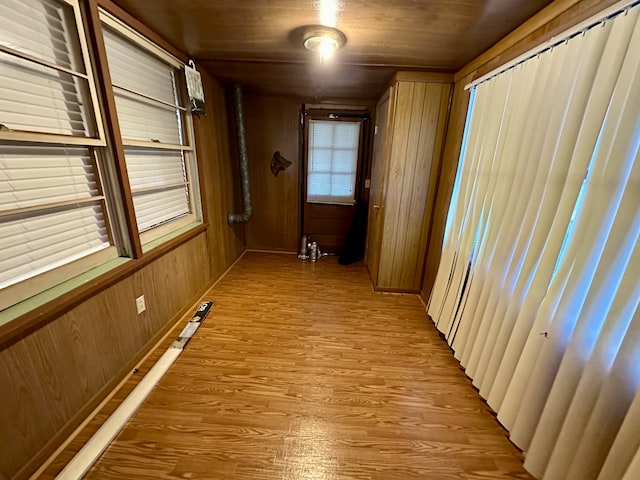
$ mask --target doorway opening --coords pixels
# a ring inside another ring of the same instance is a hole
[[[303,105],[302,114],[303,129],[301,138],[303,165],[301,172],[301,235],[307,235],[321,247],[322,251],[336,254],[340,253],[356,210],[356,204],[362,200],[362,180],[366,162],[369,131],[369,112],[365,109],[351,110],[311,108],[307,110]]]

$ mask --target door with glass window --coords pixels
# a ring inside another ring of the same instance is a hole
[[[302,192],[303,198],[303,234],[309,235],[324,252],[339,253],[343,245],[354,215],[356,203],[359,199],[363,139],[367,122],[366,112],[359,111],[355,112],[318,111],[310,110],[304,114],[304,149],[305,167]]]

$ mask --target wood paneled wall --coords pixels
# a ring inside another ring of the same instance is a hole
[[[207,230],[73,308],[34,332],[0,351],[0,447],[0,479],[24,478],[34,471],[131,369],[136,363],[198,298],[238,257],[244,249],[242,226],[233,229],[226,224],[226,212],[235,206],[239,188],[228,152],[226,107],[223,88],[207,73],[203,73],[208,116],[196,120],[197,151],[201,174],[205,219],[209,226]],[[134,299],[141,294],[145,295],[147,311],[137,316]]]
[[[244,250],[245,240],[245,224],[239,224],[232,227],[228,225],[227,218],[228,211],[241,211],[241,203],[239,171],[234,151],[230,147],[230,131],[228,123],[228,113],[231,107],[227,105],[224,87],[207,72],[201,70],[205,90],[206,116],[197,117],[194,124],[196,137],[197,152],[201,176],[201,184],[204,212],[204,221],[210,226],[207,230],[207,241],[212,280],[217,279]]]
[[[302,102],[295,99],[254,94],[246,94],[244,99],[245,124],[250,170],[250,179],[252,194],[253,215],[246,225],[246,248],[296,252],[298,246],[300,211],[300,187],[299,182],[300,160],[299,150],[300,118],[299,114]],[[277,151],[293,164],[274,177],[269,169],[273,154]]]
[[[18,342],[0,352],[0,383],[3,387],[0,414],[0,462],[3,478],[22,477],[44,460],[51,452],[91,410],[127,372],[135,362],[198,296],[209,283],[210,268],[206,258],[206,237],[202,234],[100,293]],[[134,299],[141,294],[145,295],[147,311],[137,316]],[[31,459],[37,459],[34,466]]]
[[[425,272],[421,292],[423,298],[428,299],[436,276],[439,263],[446,219],[456,174],[470,94],[463,89],[465,85],[557,35],[615,3],[618,0],[557,0],[529,19],[515,30],[460,70],[455,76],[454,95],[438,187],[436,203],[433,214],[434,220],[430,236],[428,252],[425,261]]]

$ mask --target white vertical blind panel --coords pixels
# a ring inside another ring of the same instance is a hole
[[[640,477],[640,468],[637,468],[636,476],[625,477],[625,473],[631,475],[634,456],[640,460],[640,435],[637,434],[640,430],[640,389],[638,389],[621,427],[618,432],[608,456],[598,476],[598,480],[622,479],[623,478],[635,479]],[[640,467],[640,461],[638,461],[637,467]],[[637,324],[634,328],[640,328]]]
[[[459,225],[463,211],[462,206],[465,193],[468,182],[471,160],[467,154],[468,145],[471,143],[477,129],[477,121],[473,115],[476,103],[476,88],[471,91],[460,156],[460,159],[457,170],[446,222],[440,262],[428,304],[428,312],[440,332],[449,337],[451,321],[441,315],[445,299],[452,285],[452,279],[458,252],[461,229]]]
[[[88,124],[85,110],[91,106],[89,97],[87,80],[0,52],[0,122],[12,130],[19,130],[81,136],[95,136],[94,128]],[[0,44],[28,53],[59,66],[84,72],[77,31],[71,7],[65,3],[46,0],[30,0],[26,2],[8,0],[8,13],[0,17]]]
[[[103,29],[104,37],[112,83],[119,86],[144,94],[171,104],[176,103],[176,95],[173,74],[175,69],[170,65],[105,26]]]
[[[99,180],[93,160],[87,148],[31,147],[16,148],[0,147],[0,212],[15,209],[72,200],[86,199],[100,194]]]
[[[141,188],[158,186],[172,184],[185,183],[187,179],[185,174],[183,156],[182,152],[169,150],[159,150],[151,151],[147,149],[131,149],[125,149],[127,169],[129,175],[131,186],[133,190]]]
[[[486,187],[478,191],[477,203],[481,211],[478,226],[480,233],[475,251],[471,275],[472,280],[467,287],[465,303],[458,313],[460,326],[453,343],[457,356],[469,371],[470,377],[475,375],[476,359],[473,348],[477,340],[482,341],[490,327],[491,319],[484,316],[485,309],[493,310],[497,305],[493,289],[504,290],[504,266],[513,254],[513,245],[509,242],[499,245],[500,235],[508,236],[510,224],[504,225],[502,221],[508,204],[511,215],[517,218],[521,214],[531,187],[535,168],[542,162],[526,162],[518,168],[516,163],[510,160],[515,157],[535,156],[539,153],[543,139],[544,129],[536,126],[536,121],[542,114],[540,109],[532,109],[522,116],[519,102],[545,87],[545,81],[534,82],[535,73],[541,73],[545,79],[547,71],[536,61],[512,70],[506,78],[506,97],[497,97],[503,103],[496,105],[503,113],[494,149],[484,152],[479,161],[487,164],[488,176]],[[531,132],[526,139],[513,134],[523,127]],[[521,77],[528,81],[520,82]]]
[[[640,449],[635,454],[635,455],[623,477],[622,476],[622,480],[637,480],[640,476]],[[605,476],[597,480],[607,480]]]
[[[189,198],[186,186],[155,192],[140,192],[133,197],[137,221],[140,232],[146,231],[154,227],[186,215],[190,213]]]
[[[557,248],[558,242],[562,242],[566,220],[557,215],[551,228],[548,244],[544,249],[536,275],[532,279],[529,291],[515,324],[489,396],[489,403],[499,412],[499,417],[505,425],[512,426],[531,372],[526,370],[537,354],[542,343],[543,337],[529,336],[529,332],[544,331],[548,326],[542,323],[542,317],[536,318],[536,313],[541,305],[547,308],[551,303],[543,300],[549,286],[549,281],[558,255]],[[591,158],[598,141],[599,134],[620,69],[634,22],[626,23],[633,18],[628,16],[617,20],[618,28],[611,30],[610,36],[606,30],[610,25],[587,32],[587,36],[607,34],[605,48],[600,58],[585,112],[581,120],[580,131],[572,156],[569,170],[559,204],[559,209],[573,208]],[[510,391],[509,398],[502,406],[508,387]],[[521,356],[528,359],[517,364]],[[515,375],[516,367],[520,370]]]
[[[308,158],[309,170],[307,180],[307,202],[352,203],[355,197],[355,184],[357,167],[360,127],[360,122],[321,121],[311,120],[309,124],[309,137]]]
[[[482,394],[493,408],[498,410],[502,399],[498,389],[493,390],[502,361],[513,366],[513,357],[507,359],[507,350],[510,339],[522,349],[522,341],[512,335],[518,323],[531,326],[533,319],[531,308],[532,301],[539,305],[550,281],[573,211],[588,164],[590,155],[581,153],[592,150],[597,138],[597,130],[589,132],[585,127],[585,116],[598,113],[589,108],[595,77],[610,28],[606,25],[586,34],[583,44],[576,44],[580,53],[569,54],[581,60],[572,77],[571,91],[566,94],[567,103],[555,99],[556,117],[563,123],[555,127],[561,135],[551,142],[547,142],[541,157],[549,160],[545,169],[540,170],[523,219],[524,223],[533,226],[528,232],[519,235],[516,244],[517,261],[511,263],[508,278],[513,287],[513,294],[500,300],[502,310],[494,315],[500,320],[499,331],[488,336],[496,339],[494,349],[487,344],[483,353],[485,365],[480,365],[483,378],[478,384]],[[504,373],[514,368],[505,366]]]
[[[635,330],[627,331],[630,320],[637,308],[640,294],[637,284],[640,255],[637,244],[640,233],[640,105],[640,51],[629,47],[615,87],[594,155],[593,170],[587,180],[584,201],[576,217],[575,232],[569,242],[566,253],[554,282],[566,283],[558,302],[558,308],[548,320],[551,334],[532,373],[545,380],[543,391],[548,393],[542,402],[537,393],[530,400],[530,386],[514,427],[514,437],[526,439],[534,433],[531,424],[537,412],[541,414],[532,448],[532,464],[537,468],[545,463],[545,450],[556,442],[556,448],[547,467],[550,478],[588,478],[572,471],[585,473],[586,464],[596,469],[594,462],[599,452],[586,453],[589,449],[578,443],[585,433],[580,426],[571,425],[577,416],[583,419],[585,411],[591,409],[602,387],[601,372],[608,371],[621,343],[632,341],[632,356],[640,354],[640,349]],[[636,372],[623,370],[615,374],[625,386],[614,391],[620,406],[640,385]],[[617,421],[612,417],[607,428],[600,426],[599,448],[608,449],[606,441]],[[582,451],[581,466],[574,465],[570,471],[559,455],[572,458]],[[635,20],[635,30],[629,45],[640,43],[640,23]],[[558,438],[553,420],[559,417],[567,420]],[[577,384],[581,377],[585,383]]]
[[[577,229],[578,223],[577,219],[572,235],[575,247],[571,251],[571,241],[564,255],[568,262],[561,262],[557,275],[549,286],[548,291],[536,318],[532,333],[528,338],[519,360],[517,368],[504,400],[505,404],[499,413],[514,429],[515,438],[526,444],[530,441],[535,425],[543,407],[566,344],[578,318],[575,314],[580,311],[586,288],[589,283],[587,272],[581,268],[582,274],[574,273],[574,275],[585,275],[583,285],[574,284],[575,280],[570,280],[577,249],[576,240],[586,241],[585,232],[581,232]],[[602,127],[618,120],[611,117],[611,93],[619,88],[621,67],[609,69],[599,69],[602,75],[601,80],[607,83],[613,82],[614,88],[608,91],[594,90],[594,96],[600,96],[604,93],[609,93],[609,101],[605,102],[605,113],[597,133],[598,137],[593,150],[587,154],[594,157],[602,147]],[[637,28],[638,8],[615,20],[615,32],[622,26],[627,29],[627,22],[631,20],[631,31]],[[630,37],[624,35],[615,38],[617,47],[623,58],[634,49],[629,49]],[[534,335],[533,331],[550,331],[556,320],[555,328],[559,334],[546,341],[538,335]],[[538,377],[538,385],[535,391],[531,391],[531,375]],[[607,198],[594,199],[595,204],[606,203]],[[524,410],[531,414],[520,415]],[[611,57],[621,58],[619,54]]]
[[[462,151],[461,168],[449,214],[442,260],[428,309],[470,376],[511,433],[511,440],[526,452],[525,467],[538,478],[564,480],[614,479],[634,473],[640,441],[623,442],[618,438],[638,437],[637,397],[640,386],[640,286],[638,282],[640,223],[640,50],[632,47],[640,43],[639,4],[474,88],[475,101]]]
[[[596,41],[597,51],[592,56],[591,37],[573,41],[559,47],[553,58],[558,67],[553,69],[552,84],[545,86],[544,91],[554,93],[547,95],[549,110],[533,122],[541,127],[539,137],[533,140],[537,147],[525,145],[524,150],[529,157],[522,160],[525,165],[517,170],[523,173],[518,182],[514,182],[509,197],[498,196],[503,206],[498,229],[488,240],[496,252],[487,268],[489,277],[483,283],[487,291],[485,305],[476,304],[475,317],[482,318],[476,335],[470,337],[467,359],[469,374],[474,377],[474,385],[480,388],[485,384],[484,395],[493,382],[494,370],[488,371],[488,362],[492,355],[499,356],[504,344],[497,342],[498,332],[504,327],[506,322],[512,322],[521,305],[514,297],[514,291],[519,279],[525,281],[536,272],[536,262],[532,262],[522,276],[525,255],[538,255],[544,243],[539,242],[537,251],[531,243],[532,236],[539,230],[540,236],[548,239],[550,222],[541,223],[542,204],[548,212],[557,212],[559,198],[564,183],[553,180],[565,178],[576,139],[588,96],[602,48],[600,41]],[[565,222],[561,229],[566,232],[574,199],[566,203]],[[517,107],[518,116],[530,117],[529,109]],[[508,215],[520,218],[521,222],[504,221],[508,204]],[[546,62],[551,60],[548,54],[542,54],[539,60]],[[513,182],[503,176],[501,181],[508,184]],[[556,255],[560,246],[559,242],[554,242]],[[509,150],[504,151],[509,158],[515,155]],[[545,201],[545,194],[552,196],[551,201]],[[521,106],[522,96],[514,101]],[[516,82],[526,84],[526,77]],[[511,308],[507,319],[507,308],[510,303]],[[536,131],[532,125],[527,130]],[[562,236],[558,235],[556,240],[561,241]],[[527,68],[521,71],[527,75]],[[588,63],[590,68],[582,68]]]
[[[119,125],[124,142],[131,140],[151,141],[177,145],[181,145],[181,131],[176,111],[159,104],[153,105],[141,98],[135,99],[120,93],[116,89],[115,96]]]
[[[495,77],[493,84],[498,85],[490,90],[486,100],[479,98],[487,107],[478,110],[478,129],[473,131],[474,142],[470,146],[467,155],[469,155],[469,171],[473,175],[467,179],[464,191],[465,196],[460,219],[459,245],[451,281],[452,286],[442,305],[440,315],[445,318],[448,324],[446,330],[450,343],[456,348],[455,342],[460,339],[465,340],[464,335],[459,335],[461,313],[474,278],[473,266],[478,249],[484,234],[483,228],[488,213],[484,208],[486,193],[493,182],[499,165],[492,154],[486,152],[494,152],[504,124],[505,99],[509,91],[510,75]],[[483,157],[488,157],[489,161],[483,162]]]
[[[0,251],[0,289],[14,284],[68,263],[110,246],[105,217],[101,207],[96,205],[83,207],[57,213],[50,213],[9,221],[0,221],[0,243],[3,247]]]

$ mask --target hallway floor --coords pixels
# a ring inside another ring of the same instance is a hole
[[[417,295],[374,294],[364,265],[340,266],[334,257],[322,258],[316,265],[299,260],[293,255],[247,252],[231,271],[202,299],[216,302],[195,337],[87,476],[92,479],[210,479],[293,480],[496,479],[531,478],[522,468],[522,457],[480,398],[427,317]],[[183,321],[171,339],[183,328]]]

